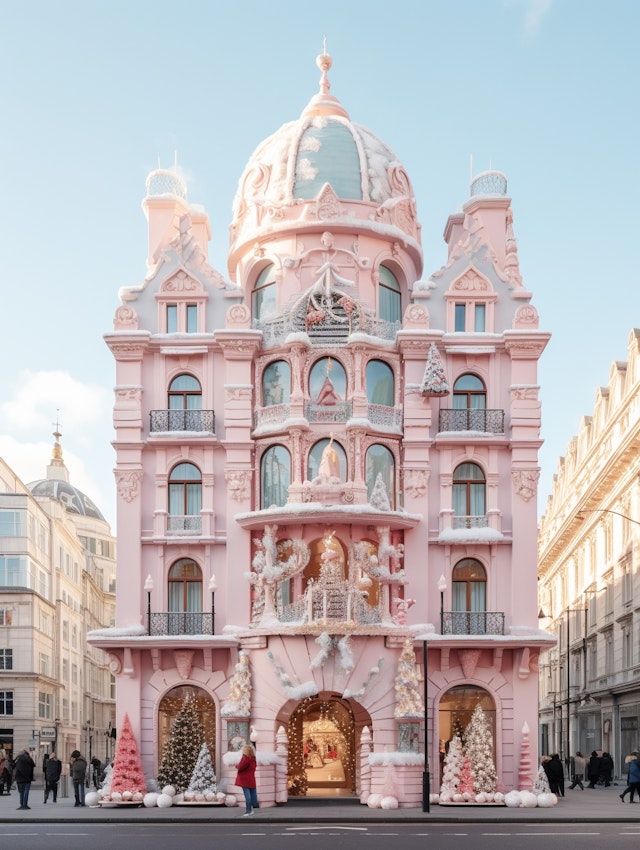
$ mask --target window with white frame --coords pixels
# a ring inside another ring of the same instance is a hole
[[[0,650],[0,670],[8,671],[13,669],[13,649],[5,648]]]
[[[0,715],[14,715],[14,692],[11,690],[0,690]]]
[[[12,609],[6,608],[0,608],[0,626],[12,626],[13,613]]]
[[[51,719],[52,697],[50,693],[40,691],[38,694],[38,717],[41,719]]]
[[[50,676],[50,657],[46,653],[40,652],[39,655],[39,665],[40,675],[46,676]]]

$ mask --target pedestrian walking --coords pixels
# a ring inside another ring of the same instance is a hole
[[[601,772],[600,759],[596,751],[592,751],[587,768],[587,777],[589,780],[588,788],[593,789],[595,788],[596,784],[599,780]]]
[[[17,810],[30,810],[28,803],[30,789],[34,776],[35,763],[27,749],[23,749],[16,759],[13,774],[19,793],[19,800],[20,804]]]
[[[75,807],[85,807],[85,786],[87,767],[87,761],[78,750],[74,750],[71,754],[71,759],[70,766],[75,798]]]
[[[58,784],[62,770],[62,764],[53,751],[47,761],[45,767],[45,780],[44,803],[46,804],[48,800],[49,794],[51,794],[53,803],[57,803],[57,798]]]
[[[568,787],[572,790],[578,785],[582,791],[584,788],[583,783],[586,765],[586,761],[581,752],[577,751],[574,757],[574,768],[572,778],[572,784]]]
[[[553,754],[548,762],[545,763],[545,771],[549,780],[550,790],[557,795],[563,797],[565,796],[564,789],[564,772],[562,764],[560,760],[559,754]]]
[[[634,796],[637,793],[640,802],[640,757],[637,751],[633,751],[630,755],[626,757],[625,762],[628,768],[627,786],[619,796],[623,803],[627,792],[630,796],[629,803],[635,803]]]
[[[6,786],[6,793],[10,794],[11,778],[10,762],[6,751],[4,748],[0,748],[0,796],[2,796]]]
[[[246,810],[243,816],[253,815],[255,809],[259,807],[256,784],[255,773],[257,765],[255,751],[251,744],[247,744],[242,749],[242,756],[237,769],[236,785],[242,788],[244,794],[246,806]]]
[[[611,756],[608,752],[603,752],[600,763],[600,781],[605,787],[609,787],[611,783],[614,764]]]

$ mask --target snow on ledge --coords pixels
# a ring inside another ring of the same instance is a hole
[[[424,754],[413,752],[407,752],[393,751],[395,752],[371,753],[368,756],[368,761],[371,766],[385,766],[389,765],[400,766],[424,766]]]
[[[438,536],[438,542],[449,543],[483,543],[498,542],[504,540],[504,535],[500,532],[494,529],[489,528],[451,529],[444,529]]]

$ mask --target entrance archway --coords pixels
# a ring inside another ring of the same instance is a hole
[[[494,757],[496,745],[496,708],[492,697],[485,689],[472,685],[464,685],[451,688],[443,694],[440,700],[438,712],[439,758],[439,778],[441,782],[443,762],[454,734],[464,740],[464,734],[471,721],[474,710],[479,705],[483,710],[490,729],[493,741]]]
[[[182,708],[188,696],[192,699],[199,719],[204,729],[206,742],[213,761],[215,762],[216,750],[216,709],[214,701],[208,693],[199,687],[188,685],[174,688],[165,694],[160,703],[158,710],[158,765],[160,765],[165,745],[169,738],[173,721]]]
[[[291,797],[353,796],[356,792],[356,722],[352,708],[347,701],[334,695],[319,695],[303,699],[291,713],[288,724],[289,751],[288,770],[288,790]]]

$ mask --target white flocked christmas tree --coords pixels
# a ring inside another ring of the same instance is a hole
[[[217,790],[215,773],[207,743],[203,742],[187,789],[184,795],[185,801],[204,802],[211,802],[215,800]]]
[[[465,731],[465,751],[473,768],[474,778],[474,792],[479,793],[493,793],[496,789],[496,772],[494,758],[493,736],[486,716],[481,706],[477,705],[473,712],[471,720]]]
[[[441,795],[449,795],[451,796],[457,792],[458,787],[463,764],[463,759],[462,740],[455,734],[450,742],[443,766],[443,777],[440,791]]]

